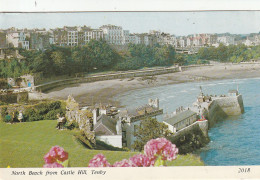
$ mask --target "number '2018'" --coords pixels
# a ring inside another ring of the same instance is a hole
[[[238,173],[249,173],[250,172],[250,168],[239,168]]]

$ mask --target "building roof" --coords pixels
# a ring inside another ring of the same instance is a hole
[[[126,116],[133,117],[143,115],[146,113],[152,113],[154,111],[158,110],[158,108],[151,106],[147,104],[145,105],[134,109],[130,109],[125,111],[121,111],[120,114],[122,116]]]
[[[168,119],[164,120],[165,122],[171,125],[175,125],[176,123],[180,122],[185,119],[195,114],[196,114],[196,113],[190,110],[186,110],[186,111],[181,112]]]
[[[107,116],[108,115],[103,114],[101,115],[97,118],[97,122],[94,126],[94,130],[96,133],[96,135],[115,135],[117,134],[116,125],[116,120]]]

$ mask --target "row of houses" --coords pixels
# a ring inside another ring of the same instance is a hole
[[[101,26],[97,29],[94,29],[89,26],[76,26],[72,27],[66,26],[62,28],[48,29],[50,30],[42,29],[24,29],[10,28],[4,30],[0,28],[0,49],[11,47],[29,49],[36,49],[41,50],[48,49],[51,45],[66,46],[71,47],[84,45],[93,39],[96,40],[104,39],[107,43],[117,45],[125,45],[130,43],[135,44],[139,44],[152,45],[156,44],[165,45],[171,45],[177,48],[187,48],[196,47],[213,46],[217,47],[221,42],[225,45],[234,45],[240,43],[250,46],[259,45],[260,43],[260,34],[252,34],[236,39],[237,35],[233,35],[228,33],[222,34],[196,34],[185,36],[177,36],[155,30],[152,30],[147,33],[132,33],[128,30],[124,30],[121,26],[117,26],[109,24]]]
[[[138,125],[140,125],[140,121],[148,117],[153,117],[157,115],[163,114],[163,110],[159,108],[159,99],[157,98],[155,99],[149,99],[148,104],[146,104],[137,108],[129,109],[125,109],[118,111],[113,107],[108,105],[106,106],[96,105],[92,111],[93,117],[93,130],[95,134],[96,139],[106,142],[106,143],[120,148],[125,147],[132,149],[132,145],[135,140],[134,132],[135,132]]]

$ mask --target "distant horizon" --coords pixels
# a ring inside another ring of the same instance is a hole
[[[222,34],[226,33],[244,35],[260,32],[260,11],[191,11],[185,12],[180,12],[81,12],[59,13],[0,13],[0,29],[7,29],[13,27],[20,29],[33,29],[37,28],[40,29],[44,28],[47,30],[57,28],[61,28],[65,26],[89,26],[94,29],[97,29],[103,25],[112,24],[112,25],[121,26],[124,30],[128,30],[132,33],[149,33],[150,30],[155,30],[177,36],[185,36],[195,34]]]

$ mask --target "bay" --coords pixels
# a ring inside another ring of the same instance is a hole
[[[209,144],[197,152],[206,165],[211,165],[216,166],[220,165],[224,166],[239,165],[260,165],[260,78],[254,78],[250,79],[238,79],[198,82],[186,83],[147,88],[126,92],[115,97],[115,99],[119,101],[127,108],[134,108],[148,103],[148,98],[159,98],[160,102],[160,107],[164,109],[164,114],[163,116],[157,117],[159,121],[162,121],[163,117],[166,113],[170,114],[177,108],[181,106],[187,107],[192,105],[200,91],[200,85],[204,93],[204,94],[215,95],[227,94],[229,89],[239,89],[239,91],[243,96],[245,111],[243,115],[229,117],[225,119],[218,119],[218,121],[209,131],[209,136],[211,140]]]

